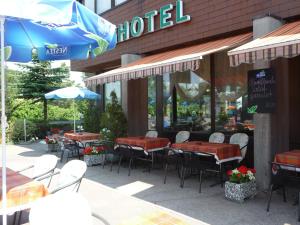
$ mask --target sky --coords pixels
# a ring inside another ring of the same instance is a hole
[[[82,78],[83,73],[80,72],[70,71],[70,80],[74,81],[76,85],[78,84],[82,86],[83,87],[85,86],[83,81]],[[58,67],[63,63],[64,63],[68,66],[70,66],[70,61],[68,60],[64,61],[54,61],[52,64],[53,68]],[[17,70],[18,68],[16,63],[8,62],[6,62],[7,65],[9,69]]]

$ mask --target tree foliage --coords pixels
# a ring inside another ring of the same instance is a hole
[[[43,112],[45,121],[47,118],[47,102],[45,98],[44,99],[44,94],[59,88],[66,87],[69,83],[65,80],[69,78],[69,71],[68,67],[64,64],[60,67],[56,68],[51,68],[51,62],[47,61],[43,62],[39,61],[36,57],[33,57],[32,63],[19,65],[21,69],[22,73],[21,74],[21,78],[19,84],[19,93],[18,97],[24,99],[29,100],[33,100],[33,102],[37,102],[41,101],[44,103],[43,108],[44,108]]]
[[[112,139],[123,136],[126,136],[127,132],[127,120],[125,116],[121,106],[118,101],[116,93],[113,91],[110,96],[111,96],[111,103],[108,103],[106,107],[106,111],[101,115],[100,121],[100,125],[101,129],[106,128],[112,132]]]

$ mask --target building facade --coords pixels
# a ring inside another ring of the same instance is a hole
[[[245,162],[250,166],[254,164],[261,173],[258,178],[262,189],[267,186],[269,176],[268,171],[269,163],[276,152],[300,147],[300,133],[298,129],[300,125],[300,97],[298,89],[300,85],[300,56],[275,57],[270,60],[257,60],[252,63],[241,63],[233,66],[228,55],[228,51],[290,23],[300,19],[300,2],[291,0],[264,1],[258,0],[229,1],[223,0],[203,1],[181,0],[85,0],[85,5],[113,23],[117,25],[119,42],[116,48],[94,59],[72,62],[72,70],[90,73],[92,77],[88,84],[104,96],[98,110],[105,110],[105,106],[109,101],[110,91],[115,90],[128,120],[129,128],[128,135],[143,135],[149,129],[156,129],[161,136],[173,138],[176,132],[183,130],[191,131],[191,139],[207,139],[212,132],[219,131],[224,132],[228,137],[235,132],[245,132],[251,137]],[[270,69],[276,78],[274,84],[272,110],[254,113],[249,97],[254,93],[249,93],[249,72],[261,69]]]

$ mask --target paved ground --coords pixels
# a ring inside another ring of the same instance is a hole
[[[130,177],[127,176],[127,168],[122,168],[119,175],[116,171],[116,166],[110,172],[109,167],[103,168],[98,166],[96,167],[89,167],[85,178],[82,183],[80,191],[88,200],[93,210],[105,218],[111,225],[119,225],[123,224],[136,225],[132,221],[137,217],[143,215],[165,212],[176,217],[187,224],[234,225],[287,225],[298,224],[297,219],[297,207],[292,205],[295,197],[292,193],[288,193],[288,203],[283,203],[281,195],[275,193],[272,201],[270,214],[265,211],[266,203],[266,193],[260,193],[254,198],[242,204],[229,201],[224,198],[224,189],[218,186],[212,188],[208,186],[214,181],[214,178],[206,179],[203,183],[202,193],[198,194],[198,182],[196,178],[192,177],[187,180],[183,189],[179,187],[179,181],[175,171],[168,176],[167,184],[163,184],[162,180],[163,176],[163,170],[153,170],[151,173],[145,172],[139,167],[133,170]],[[14,169],[18,169],[33,162],[34,158],[46,152],[46,146],[41,144],[33,144],[35,145],[17,146],[8,146],[8,167]]]

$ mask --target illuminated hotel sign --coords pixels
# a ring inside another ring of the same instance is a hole
[[[172,20],[172,12],[174,8],[174,4],[170,4],[163,6],[159,10],[154,10],[146,13],[143,18],[136,16],[132,18],[131,22],[127,21],[126,20],[123,24],[119,24],[117,29],[118,37],[118,42],[122,42],[132,38],[141,36],[145,30],[145,23],[147,26],[147,33],[151,33],[155,31],[160,29],[164,29],[178,24],[190,21],[192,17],[183,14],[183,0],[176,0],[176,14],[175,21]],[[154,21],[155,17],[159,17],[159,29],[155,29]]]

